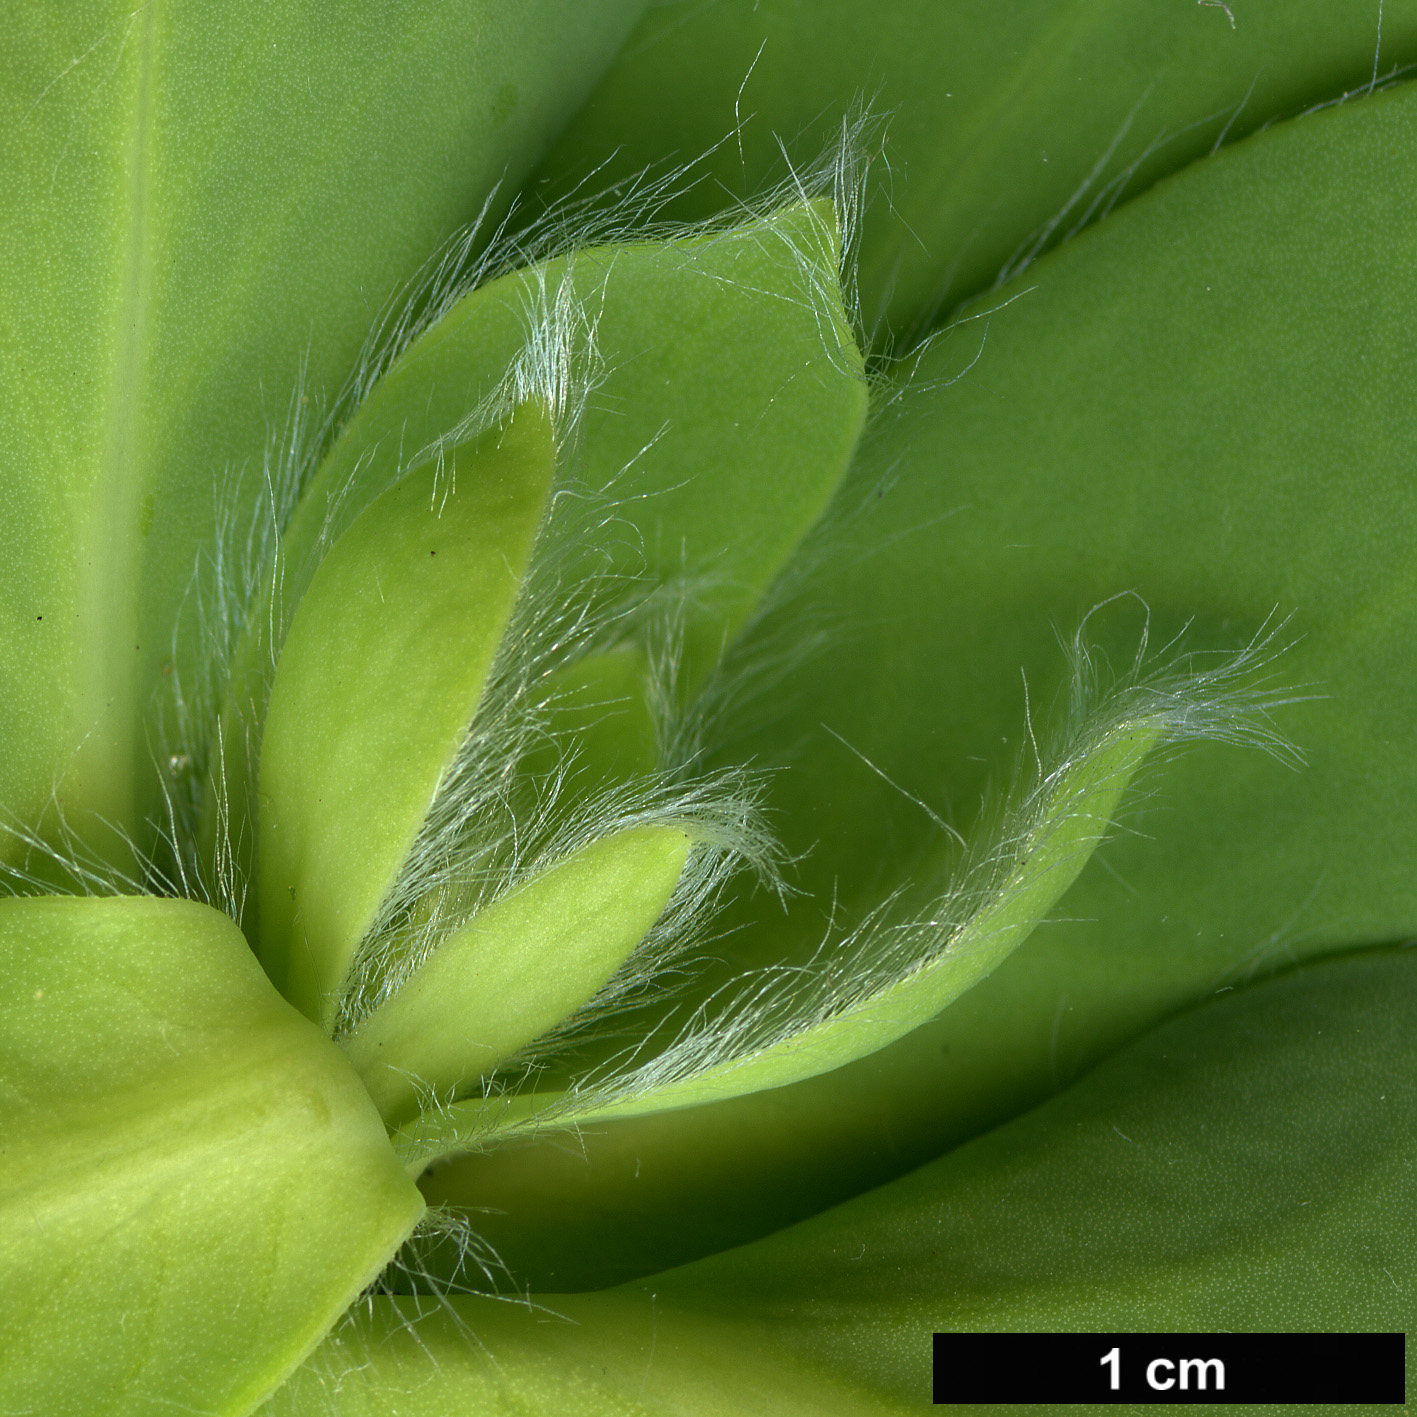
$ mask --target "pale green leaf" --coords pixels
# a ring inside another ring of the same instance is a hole
[[[375,1299],[361,1310],[260,1410],[263,1417],[494,1417],[805,1417],[894,1417],[917,1408],[885,1400],[759,1343],[759,1333],[745,1324],[648,1311],[638,1296],[559,1299],[552,1311],[532,1310],[520,1304],[470,1300]]]
[[[382,494],[349,526],[320,564],[292,622],[272,688],[260,760],[260,950],[265,967],[294,1004],[329,1027],[354,955],[404,865],[436,794],[467,732],[516,601],[551,492],[555,443],[547,409],[532,401],[507,424],[453,450],[447,466],[429,465]]]
[[[1417,1289],[1417,1241],[1402,1220],[1417,1202],[1417,1068],[1417,955],[1400,950],[1327,961],[1212,1002],[1121,1052],[1064,1094],[906,1177],[781,1234],[635,1286],[663,1307],[762,1323],[774,1344],[880,1392],[927,1401],[931,1331],[1392,1332],[1410,1328]]]
[[[569,398],[586,397],[568,470],[577,489],[600,492],[616,520],[601,535],[616,571],[689,581],[694,593],[687,611],[693,648],[710,663],[821,514],[845,472],[865,416],[863,364],[841,302],[837,221],[830,202],[814,200],[707,235],[661,242],[595,246],[492,282],[466,296],[416,342],[371,393],[318,474],[288,536],[288,558],[297,566],[321,534],[328,502],[345,518],[411,459],[429,455],[492,396],[520,360],[532,379],[555,382],[547,365],[563,352],[583,367],[561,383]]]
[[[668,826],[640,826],[592,842],[478,913],[446,938],[412,978],[357,1025],[340,1043],[388,1122],[403,1121],[421,1100],[442,1101],[470,1087],[508,1056],[565,1020],[602,988],[659,919],[676,889],[692,843],[684,831]]]
[[[577,576],[676,585],[682,687],[705,676],[819,517],[847,469],[866,414],[866,385],[839,288],[836,221],[829,203],[811,201],[725,231],[674,241],[594,248],[492,281],[455,302],[376,384],[311,481],[283,539],[278,606],[264,585],[235,660],[205,823],[205,857],[217,867],[228,848],[245,870],[250,745],[258,739],[269,662],[278,655],[280,634],[326,544],[411,465],[435,464],[518,379],[558,406],[562,486],[593,511],[583,518],[584,552],[563,546],[550,593],[575,602]],[[626,716],[642,728],[648,710],[627,704]],[[547,690],[576,696],[574,685],[552,682]],[[602,760],[621,751],[609,743],[591,753]],[[621,684],[630,699],[643,697],[643,686]]]
[[[0,901],[0,1320],[0,1387],[7,1410],[57,1417],[149,1417],[159,1410],[243,1414],[283,1379],[378,1272],[420,1217],[423,1202],[391,1150],[374,1107],[340,1052],[273,990],[229,918],[198,904],[146,898]]]
[[[496,1137],[570,1123],[579,1126],[716,1102],[809,1079],[876,1052],[929,1020],[988,974],[1021,944],[1077,876],[1106,830],[1136,770],[1151,750],[1174,730],[1162,712],[1138,708],[1098,729],[1092,742],[1079,742],[1028,804],[1016,839],[1003,846],[982,887],[943,897],[916,919],[886,907],[863,929],[862,938],[831,942],[823,958],[778,977],[746,978],[709,1005],[668,1047],[605,1079],[592,1075],[573,1089],[505,1096],[495,1092],[420,1117],[399,1131],[398,1146],[410,1159],[487,1145]],[[362,1049],[355,1062],[367,1074],[370,1053]]]
[[[1417,1242],[1401,1218],[1417,1203],[1417,1068],[1417,955],[1395,951],[1326,962],[1214,1002],[1150,1035],[1047,1104],[904,1178],[758,1243],[603,1294],[537,1294],[535,1310],[485,1299],[387,1301],[329,1341],[271,1406],[278,1413],[377,1412],[375,1396],[424,1401],[409,1412],[459,1410],[482,1417],[567,1411],[672,1413],[918,1411],[930,1408],[934,1331],[1031,1332],[1402,1331],[1410,1326],[1417,1281]]]

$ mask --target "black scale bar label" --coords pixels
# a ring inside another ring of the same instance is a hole
[[[1149,1334],[934,1334],[934,1403],[1171,1403],[1402,1404],[1405,1400],[1405,1336],[1401,1334],[1295,1334],[1291,1333]]]

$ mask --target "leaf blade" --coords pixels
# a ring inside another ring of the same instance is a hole
[[[552,489],[555,441],[547,409],[528,402],[507,425],[455,450],[447,475],[435,466],[410,475],[368,506],[324,557],[294,618],[272,686],[260,761],[260,944],[263,961],[290,1000],[329,1027],[354,955],[397,877],[471,723],[522,585]]]
[[[540,1313],[487,1299],[401,1300],[330,1343],[273,1402],[273,1411],[320,1414],[350,1380],[364,1403],[410,1389],[420,1368],[431,1395],[475,1393],[488,1411],[558,1411],[563,1383],[585,1383],[606,1412],[624,1410],[649,1393],[668,1410],[714,1411],[770,1393],[761,1411],[792,1411],[815,1390],[833,1411],[917,1411],[932,1400],[932,1332],[1400,1331],[1408,1319],[1417,1252],[1409,1227],[1392,1221],[1417,1203],[1417,1177],[1411,1164],[1417,1082],[1411,1063],[1417,1020],[1417,959],[1402,949],[1328,960],[1212,1001],[1132,1045],[1068,1091],[914,1173],[759,1242],[601,1293],[539,1295]],[[487,1350],[450,1337],[448,1303]],[[413,1358],[424,1312],[437,1361]]]
[[[196,903],[143,899],[48,899],[1,901],[0,1102],[6,1140],[0,1167],[0,1253],[8,1279],[0,1307],[5,1392],[9,1401],[60,1414],[141,1414],[168,1403],[226,1412],[246,1412],[295,1366],[379,1270],[419,1218],[424,1206],[389,1147],[376,1112],[338,1051],[273,991],[230,920]]]
[[[779,143],[807,167],[838,140],[856,102],[888,117],[884,147],[874,132],[863,156],[875,170],[862,223],[860,280],[864,322],[872,345],[891,332],[903,345],[995,282],[1001,270],[1220,145],[1382,79],[1417,57],[1417,9],[1388,3],[1381,18],[1362,0],[1236,7],[1233,27],[1222,6],[1070,3],[936,5],[929,0],[892,0],[865,10],[847,0],[718,0],[713,5],[665,4],[650,10],[597,87],[579,121],[562,135],[538,173],[553,193],[581,182],[629,182],[641,169],[690,164],[683,191],[668,207],[673,216],[698,218],[787,176]]]
[[[1409,665],[1412,413],[1399,389],[1411,360],[1408,165],[1413,96],[1402,90],[1273,128],[1160,186],[1038,264],[1019,285],[1033,290],[990,318],[982,355],[965,380],[945,384],[978,354],[985,320],[962,325],[927,358],[925,388],[886,415],[864,448],[845,493],[863,508],[837,562],[809,580],[806,595],[845,608],[837,640],[784,689],[798,693],[779,740],[758,739],[763,761],[788,743],[798,767],[774,778],[773,798],[792,853],[813,849],[798,883],[859,919],[935,831],[917,807],[814,725],[824,722],[902,788],[966,831],[990,782],[1006,781],[1027,728],[1021,666],[1035,706],[1052,703],[1064,670],[1056,639],[1101,601],[1133,589],[1150,603],[1154,644],[1197,617],[1186,643],[1210,649],[1250,637],[1276,607],[1295,610],[1294,643],[1271,672],[1301,697],[1278,721],[1309,760],[1303,770],[1227,746],[1201,747],[1169,768],[1139,836],[1118,839],[1061,903],[1064,915],[939,1019],[880,1054],[780,1095],[608,1128],[587,1140],[589,1162],[554,1157],[550,1146],[462,1161],[442,1172],[435,1191],[452,1201],[466,1178],[482,1198],[534,1194],[535,1219],[491,1223],[492,1238],[544,1283],[591,1285],[744,1241],[919,1164],[1024,1109],[1218,984],[1243,982],[1294,957],[1408,937],[1417,917],[1410,873],[1386,844],[1412,835]],[[809,908],[784,921],[750,903],[729,918],[742,928],[723,945],[736,969],[809,957],[825,922]],[[1146,618],[1134,599],[1094,615],[1088,626],[1118,665],[1132,660]],[[676,1217],[687,1202],[705,1219],[705,1240],[688,1238]]]
[[[354,4],[315,13],[296,5],[210,6],[89,0],[61,9],[24,0],[0,42],[0,111],[8,133],[0,182],[11,196],[0,223],[5,320],[1,430],[9,511],[0,533],[10,625],[0,643],[0,686],[14,716],[0,771],[0,799],[23,827],[57,831],[56,794],[81,837],[122,867],[125,837],[143,848],[162,803],[153,745],[170,726],[152,703],[173,672],[200,681],[208,626],[192,613],[174,647],[174,624],[189,603],[200,548],[210,552],[225,510],[239,523],[255,503],[273,425],[300,411],[299,394],[333,398],[352,369],[374,314],[457,228],[473,219],[504,175],[524,176],[642,8],[641,0],[594,0],[573,12],[543,0],[509,10],[484,1],[452,9],[433,0],[399,8],[399,23]],[[407,91],[437,94],[434,102],[407,103]]]

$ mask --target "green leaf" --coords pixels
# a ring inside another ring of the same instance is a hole
[[[654,677],[643,647],[623,644],[609,650],[591,653],[548,674],[544,698],[550,717],[545,743],[533,746],[521,761],[520,771],[530,779],[563,772],[575,793],[587,796],[599,788],[648,776],[658,767],[660,729],[647,689]],[[574,742],[575,754],[570,759],[557,745]]]
[[[508,424],[454,450],[448,468],[434,464],[405,478],[369,505],[325,555],[295,615],[272,687],[260,762],[260,949],[267,971],[296,1006],[329,1027],[356,949],[394,883],[469,726],[519,593],[551,492],[555,464],[553,433],[546,408],[528,402]]]
[[[922,1401],[929,1394],[930,1331],[1400,1331],[1410,1325],[1417,1274],[1417,1239],[1399,1220],[1417,1203],[1417,1068],[1417,955],[1400,950],[1325,962],[1210,1003],[1126,1049],[1063,1095],[905,1178],[782,1234],[638,1285],[665,1307],[756,1321],[787,1351],[879,1390]]]
[[[161,1409],[243,1414],[282,1380],[377,1273],[420,1217],[423,1202],[389,1147],[376,1111],[338,1050],[274,992],[229,919],[195,903],[146,899],[49,899],[0,901],[0,1272],[0,1384],[9,1408],[61,1417],[146,1417]]]
[[[677,241],[594,248],[492,281],[457,301],[376,384],[310,483],[283,539],[282,603],[257,608],[238,654],[223,718],[216,814],[204,821],[207,861],[244,849],[248,745],[259,738],[268,663],[279,654],[279,634],[324,546],[411,465],[437,461],[518,372],[544,399],[586,401],[566,435],[560,466],[569,491],[594,497],[608,520],[579,561],[563,556],[560,593],[571,596],[575,571],[681,585],[684,679],[702,679],[824,510],[849,465],[865,416],[867,396],[861,361],[841,301],[835,216],[829,203],[812,201],[718,233]],[[568,378],[561,357],[583,369]]]
[[[1409,461],[1417,418],[1399,391],[1417,354],[1412,256],[1417,249],[1417,90],[1409,86],[1274,128],[1172,179],[1033,269],[1007,308],[984,320],[958,326],[922,358],[916,381],[853,470],[858,496],[890,476],[891,488],[860,525],[855,545],[884,549],[852,567],[848,553],[805,592],[856,610],[869,629],[845,635],[795,685],[806,706],[834,696],[823,719],[909,794],[956,806],[958,827],[1025,737],[1021,668],[1035,703],[1050,703],[1063,675],[1055,636],[1107,597],[1130,591],[1149,607],[1154,645],[1192,624],[1187,645],[1243,644],[1276,611],[1293,614],[1273,679],[1308,700],[1283,709],[1279,724],[1308,760],[1302,769],[1227,744],[1197,748],[1159,781],[1157,805],[1064,902],[1061,922],[905,1061],[926,1125],[941,1139],[968,1114],[1001,1117],[1212,988],[1303,954],[1405,938],[1417,927],[1417,885],[1401,856],[1383,847],[1416,831],[1417,755],[1408,726],[1415,684],[1406,647],[1417,612],[1410,548],[1417,524]],[[776,782],[784,822],[811,822],[810,888],[868,900],[883,841],[904,854],[931,831],[919,810],[824,737]],[[1130,596],[1091,617],[1089,631],[1123,665],[1132,655],[1143,618]],[[891,612],[896,605],[963,606],[965,613],[914,619]],[[949,1045],[948,1068],[917,1066]]]
[[[1021,944],[1077,876],[1111,823],[1113,815],[1136,770],[1169,729],[1163,714],[1139,712],[1108,723],[1090,743],[1079,743],[1041,787],[1002,866],[995,864],[984,888],[936,901],[922,918],[898,918],[888,907],[867,924],[864,940],[831,941],[826,960],[785,974],[785,985],[749,977],[706,1020],[695,1018],[681,1038],[620,1078],[577,1091],[484,1097],[441,1109],[404,1129],[397,1143],[411,1155],[463,1149],[447,1137],[473,1137],[482,1147],[494,1136],[572,1123],[578,1126],[710,1103],[799,1082],[876,1052],[933,1017],[988,974]],[[355,1062],[365,1074],[370,1053],[361,1049]]]
[[[606,550],[618,572],[689,582],[697,594],[688,611],[691,647],[708,668],[821,514],[845,472],[865,418],[867,394],[861,358],[841,301],[837,220],[830,202],[813,200],[707,235],[670,241],[592,247],[488,283],[460,301],[414,344],[369,396],[317,476],[288,536],[288,559],[297,566],[319,536],[330,505],[346,517],[409,460],[430,454],[495,392],[520,359],[529,359],[529,377],[545,380],[558,350],[590,364],[564,393],[586,399],[570,461],[576,487],[605,494],[616,518]]]
[[[363,1019],[341,1044],[388,1122],[404,1120],[422,1097],[446,1098],[465,1089],[511,1054],[551,1030],[599,991],[660,918],[678,883],[692,844],[686,832],[667,826],[641,826],[592,842],[477,914],[447,938],[403,987]]]
[[[7,195],[0,219],[0,445],[5,455],[6,514],[0,521],[5,630],[0,637],[0,693],[6,706],[0,801],[24,825],[54,828],[57,805],[92,843],[112,853],[114,832],[141,839],[159,801],[149,714],[165,670],[192,673],[194,664],[174,651],[174,624],[224,501],[236,523],[260,491],[259,460],[297,393],[333,398],[354,364],[373,318],[445,238],[474,217],[500,181],[516,185],[575,107],[643,7],[642,0],[435,3],[234,4],[24,0],[9,6],[0,49],[0,189]]]
[[[1216,146],[1370,82],[1417,58],[1417,5],[1403,0],[1297,0],[1284,4],[1198,4],[1163,0],[1036,0],[940,4],[937,0],[709,0],[659,0],[541,167],[534,193],[626,180],[650,164],[692,164],[693,185],[668,207],[675,216],[700,217],[785,176],[779,140],[798,162],[811,165],[861,100],[887,119],[884,152],[877,143],[866,153],[875,174],[862,232],[860,283],[866,329],[884,324],[903,339],[990,284],[1002,269]]]
[[[376,1298],[358,1312],[260,1411],[263,1417],[442,1417],[452,1413],[481,1417],[636,1417],[648,1413],[687,1417],[888,1417],[918,1408],[885,1401],[770,1348],[766,1353],[747,1326],[657,1312],[651,1321],[641,1300],[598,1296],[592,1301],[558,1299],[555,1311],[532,1310],[517,1304],[454,1298],[440,1301]]]
[[[586,1139],[587,1160],[554,1155],[551,1144],[460,1162],[428,1185],[440,1199],[462,1194],[520,1214],[486,1226],[508,1261],[542,1282],[598,1284],[748,1239],[900,1173],[1030,1105],[1178,1008],[1296,956],[1408,937],[1417,929],[1417,883],[1393,843],[1417,835],[1410,628],[1417,616],[1410,552],[1417,530],[1408,455],[1417,435],[1404,381],[1414,362],[1417,96],[1406,88],[1276,127],[1166,182],[1034,267],[994,316],[959,325],[924,356],[915,387],[879,421],[843,493],[864,509],[840,551],[807,579],[802,593],[842,630],[783,690],[780,735],[757,740],[760,762],[792,748],[794,768],[773,776],[773,802],[811,897],[857,919],[937,835],[926,814],[815,724],[824,723],[894,782],[969,833],[980,796],[1009,775],[1026,735],[1021,667],[1035,706],[1051,704],[1065,667],[1055,639],[1107,597],[1133,590],[1151,607],[1153,645],[1162,645],[1192,617],[1191,646],[1243,644],[1278,606],[1295,642],[1271,672],[1309,700],[1284,709],[1279,723],[1309,760],[1298,772],[1249,749],[1198,747],[1156,779],[1156,805],[1062,901],[1062,916],[943,1016],[883,1053],[771,1098],[735,1100],[706,1113],[613,1125]],[[749,902],[728,918],[740,928],[719,946],[733,967],[808,958],[825,924],[816,907],[800,902],[786,918]],[[1133,657],[1144,616],[1130,599],[1092,616],[1090,631],[1124,665]]]
[[[390,1304],[337,1335],[277,1398],[274,1412],[328,1412],[330,1397],[369,1402],[373,1393],[410,1393],[420,1372],[430,1413],[461,1398],[477,1413],[550,1413],[572,1405],[567,1392],[589,1390],[594,1411],[843,1411],[916,1411],[930,1403],[933,1331],[1400,1331],[1408,1326],[1417,1278],[1417,1239],[1397,1218],[1417,1204],[1417,1058],[1417,954],[1400,950],[1327,962],[1221,999],[1156,1031],[1050,1102],[904,1178],[768,1239],[606,1294],[538,1296],[534,1312],[489,1300],[452,1300],[453,1313],[481,1342],[455,1341],[446,1309],[408,1329],[418,1303]],[[415,1355],[420,1334],[430,1342],[429,1357]]]

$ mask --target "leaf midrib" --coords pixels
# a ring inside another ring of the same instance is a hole
[[[94,494],[79,567],[79,661],[76,665],[78,732],[89,735],[80,750],[83,803],[119,825],[132,823],[134,805],[133,746],[137,729],[135,700],[139,645],[136,638],[141,499],[144,486],[140,412],[151,288],[150,193],[154,74],[158,0],[152,0],[133,16],[137,26],[136,71],[120,201],[128,209],[122,252],[114,267],[119,285],[113,311],[112,358]]]

